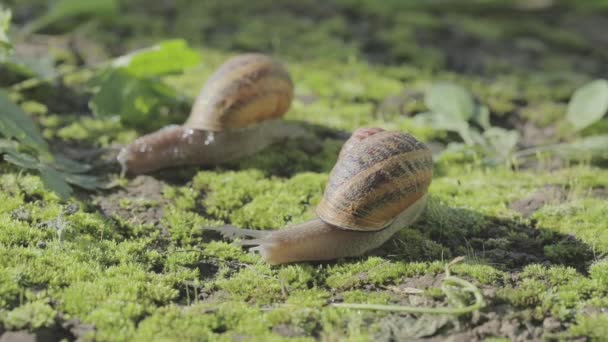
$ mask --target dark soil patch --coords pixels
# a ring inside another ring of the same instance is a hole
[[[439,334],[444,330],[448,330],[457,324],[457,319],[447,316],[439,316],[425,315],[418,317],[410,315],[403,316],[399,315],[392,315],[383,319],[380,323],[380,330],[376,335],[374,341],[410,341],[423,338],[427,338]]]
[[[286,337],[293,337],[306,336],[307,334],[299,329],[291,325],[287,324],[278,324],[272,328],[273,333]]]
[[[27,330],[9,331],[4,332],[0,337],[0,342],[43,342],[66,341],[73,341],[76,339],[65,330],[57,328],[45,328],[41,329],[37,329],[34,333]]]
[[[593,188],[591,191],[591,196],[602,199],[608,199],[608,188],[602,187],[596,187],[598,188]]]
[[[413,288],[421,290],[429,288],[439,288],[442,282],[446,275],[442,273],[437,275],[427,274],[423,276],[419,277],[409,278],[405,279],[403,283],[398,286],[397,288],[404,291],[407,291],[407,289]]]
[[[62,327],[70,332],[74,336],[79,340],[83,339],[87,335],[95,331],[95,326],[90,324],[85,324],[81,322],[77,319],[72,319],[65,321],[62,325]]]
[[[554,185],[546,185],[528,197],[517,200],[510,204],[510,209],[511,209],[521,214],[525,218],[529,217],[534,213],[546,205],[551,204],[559,204],[564,202],[567,198],[566,190],[564,190],[562,186]]]
[[[474,211],[460,208],[443,207],[436,209],[437,213],[423,217],[414,227],[424,233],[427,238],[440,245],[454,255],[464,255],[473,259],[478,259],[503,271],[518,271],[530,263],[567,265],[585,273],[588,265],[593,259],[593,252],[590,246],[578,240],[573,236],[552,231],[549,227],[541,227],[525,221],[482,215]],[[541,207],[536,202],[529,200],[530,204],[522,208],[532,208]],[[564,199],[565,194],[556,191],[556,195],[561,194],[559,198]],[[390,242],[382,248],[390,251]],[[541,203],[548,203],[543,197]],[[436,255],[433,259],[440,257]]]
[[[115,192],[105,196],[98,196],[94,197],[94,202],[98,204],[101,212],[105,215],[112,218],[126,220],[131,224],[154,225],[159,224],[163,216],[163,208],[169,202],[162,195],[164,183],[152,177],[151,176],[138,176],[129,183],[126,188]]]

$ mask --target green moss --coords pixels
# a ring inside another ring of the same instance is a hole
[[[44,327],[51,327],[55,324],[55,320],[57,313],[48,303],[38,301],[36,302],[27,303],[16,308],[6,314],[3,320],[4,326],[10,329],[28,329],[32,330]]]
[[[545,293],[546,289],[542,281],[531,279],[524,279],[517,288],[509,288],[509,287],[499,290],[498,297],[505,300],[515,307],[522,308],[530,307],[534,308],[542,302],[541,296]]]
[[[178,187],[165,186],[163,189],[163,197],[169,200],[171,200],[176,208],[182,210],[191,210],[195,209],[196,205],[196,200],[199,194],[197,191],[190,187]]]
[[[605,261],[600,261],[595,263],[590,267],[589,271],[590,275],[593,280],[597,281],[600,286],[608,288],[608,261],[604,260]]]
[[[125,131],[117,118],[106,118],[102,119],[96,118],[85,117],[78,119],[74,119],[72,123],[57,130],[56,136],[65,140],[80,141],[84,141],[95,144],[98,146],[107,147],[111,142],[128,143],[135,139],[135,132],[131,131]]]
[[[207,220],[193,212],[181,210],[171,206],[165,209],[165,214],[162,219],[163,223],[167,226],[172,239],[174,241],[180,245],[192,245],[200,243],[202,240],[203,227],[208,226],[216,226],[218,222]]]
[[[234,163],[234,167],[241,170],[254,169],[262,171],[266,175],[273,175],[283,177],[294,175],[299,173],[318,172],[328,172],[333,166],[344,141],[334,139],[314,140],[308,139],[292,139],[282,144],[275,144],[256,154]],[[316,152],[310,155],[310,151]]]
[[[466,263],[460,263],[455,265],[450,268],[453,273],[459,275],[466,275],[471,277],[483,284],[489,285],[490,284],[496,284],[502,281],[506,278],[506,273],[499,271],[492,267],[487,265],[474,264]]]
[[[219,329],[220,323],[217,317],[209,312],[205,313],[208,308],[202,305],[198,305],[186,308],[171,305],[154,310],[154,313],[139,323],[137,331],[133,338],[134,341],[148,341],[152,340],[163,341],[174,341],[178,340],[183,341],[206,340],[211,339],[214,335],[214,330]]]
[[[232,275],[230,270],[225,268],[218,273],[217,279],[213,282],[213,286],[228,293],[235,300],[240,300],[262,304],[268,304],[284,298],[286,294],[286,290],[292,283],[284,281],[275,274],[267,264],[256,264],[242,269]],[[294,289],[303,288],[303,285],[296,281]]]
[[[604,314],[595,314],[591,315],[580,315],[577,320],[576,324],[569,329],[569,333],[573,336],[578,336],[590,338],[593,340],[603,340],[608,334],[608,317]]]
[[[334,289],[347,289],[359,287],[365,284],[380,285],[394,281],[404,277],[425,274],[429,269],[429,264],[425,263],[413,263],[393,262],[377,257],[370,257],[365,260],[354,263],[348,263],[337,265],[331,268],[325,282],[328,286]]]
[[[404,228],[397,233],[393,239],[392,239],[382,247],[390,254],[400,259],[409,261],[432,260],[439,260],[443,259],[448,260],[451,258],[451,251],[446,247],[434,241],[420,231],[415,229]]]
[[[354,303],[377,304],[387,304],[391,301],[392,297],[388,293],[378,292],[374,292],[372,293],[360,290],[352,290],[350,291],[346,291],[342,293],[343,301],[346,303]]]
[[[567,234],[572,234],[597,250],[604,252],[608,250],[608,221],[603,219],[608,215],[608,210],[605,205],[605,200],[598,198],[587,198],[571,201],[555,206],[547,206],[539,210],[533,217],[537,220],[539,225],[545,227],[551,227],[552,230]],[[576,254],[581,252],[576,250],[570,251],[567,249],[562,248],[554,251],[559,257],[565,253],[569,255]]]
[[[97,329],[96,339],[104,340],[122,340],[130,338],[134,333],[137,321],[153,310],[154,306],[166,304],[176,299],[178,293],[174,288],[174,281],[170,276],[147,273],[138,264],[123,264],[118,266],[111,266],[96,274],[100,275],[93,281],[81,281],[75,280],[67,287],[58,293],[60,307],[64,312],[80,318],[85,322],[96,325]]]
[[[284,305],[269,313],[267,317],[268,321],[274,326],[281,324],[282,325],[288,326],[298,334],[305,336],[311,336],[318,327],[322,308],[327,301],[329,293],[319,289],[307,289],[305,290],[297,290],[290,294]]]
[[[325,175],[309,173],[300,174],[288,180],[273,179],[275,180],[264,179],[262,172],[255,170],[246,171],[218,173],[204,171],[197,174],[193,181],[193,186],[206,192],[203,202],[207,213],[215,218],[228,221],[238,226],[245,227],[252,227],[260,229],[279,228],[290,222],[300,222],[312,217],[311,206],[319,202],[326,179]],[[262,210],[265,215],[258,215]]]
[[[253,263],[259,260],[259,257],[258,257],[252,253],[248,253],[243,250],[242,247],[224,242],[216,241],[212,241],[205,245],[205,255],[210,257],[228,261],[235,260],[247,263]]]
[[[7,269],[4,265],[0,274],[0,307],[7,308],[13,305],[17,301],[18,297],[22,292],[21,286],[18,281],[19,277],[18,271],[14,269]]]

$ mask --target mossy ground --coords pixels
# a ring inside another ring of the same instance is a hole
[[[421,96],[428,85],[437,80],[453,80],[471,90],[478,101],[490,107],[492,124],[522,132],[520,147],[559,141],[569,133],[563,118],[567,101],[576,87],[607,72],[605,8],[560,1],[555,8],[534,11],[517,9],[500,1],[466,2],[451,6],[399,1],[230,1],[183,1],[165,2],[123,1],[121,16],[109,22],[97,19],[58,37],[72,41],[72,50],[58,49],[66,65],[86,63],[152,44],[163,38],[182,37],[201,50],[203,64],[182,75],[166,77],[167,82],[193,98],[210,73],[227,57],[239,51],[266,51],[283,59],[296,82],[296,97],[287,117],[311,129],[318,141],[297,140],[274,146],[253,157],[216,169],[185,168],[120,180],[117,188],[96,192],[81,192],[66,204],[45,189],[38,177],[0,163],[0,333],[27,330],[52,339],[115,341],[242,340],[361,341],[450,336],[457,340],[566,338],[583,337],[602,341],[608,334],[608,205],[608,169],[590,161],[571,165],[537,162],[532,167],[488,166],[474,155],[458,152],[446,153],[436,160],[435,176],[430,191],[433,198],[423,218],[369,255],[355,259],[270,267],[257,257],[201,228],[226,223],[248,228],[275,229],[311,218],[343,141],[358,126],[375,126],[406,131],[439,147],[455,138],[449,134],[413,124],[411,116],[426,109]],[[118,146],[174,120],[184,120],[187,110],[141,128],[93,117],[86,107],[87,95],[78,91],[79,78],[73,75],[61,87],[15,93],[24,108],[36,118],[55,148],[66,152]],[[380,313],[331,307],[331,302],[444,306],[449,301],[439,289],[445,264],[457,256],[466,256],[466,263],[453,266],[451,272],[480,286],[487,304],[481,312],[459,317]],[[41,1],[8,1],[19,24],[42,12]],[[99,170],[101,176],[118,178],[118,168],[114,165]],[[48,28],[49,35],[66,31],[67,22]],[[607,132],[605,123],[599,123],[582,133]]]

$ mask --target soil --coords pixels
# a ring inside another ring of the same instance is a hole
[[[136,177],[123,189],[111,192],[107,195],[98,195],[93,198],[93,202],[97,204],[101,212],[108,217],[115,219],[127,220],[130,224],[155,225],[159,225],[163,215],[163,208],[169,202],[163,198],[162,193],[164,182],[158,180],[150,176],[142,175]],[[128,204],[120,204],[125,202]]]
[[[511,203],[510,208],[515,211],[519,212],[523,217],[527,218],[543,207],[548,204],[559,204],[565,202],[567,199],[567,193],[561,186],[553,185],[546,185],[528,197],[520,199]]]

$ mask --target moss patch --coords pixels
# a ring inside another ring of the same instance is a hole
[[[608,305],[608,212],[606,208],[608,173],[602,160],[580,158],[576,164],[543,156],[522,164],[492,164],[479,149],[454,147],[462,138],[451,132],[417,124],[414,116],[427,110],[423,94],[436,81],[452,81],[468,89],[479,104],[489,108],[491,125],[520,132],[517,149],[607,133],[606,119],[576,133],[563,118],[572,91],[593,78],[604,77],[608,58],[601,43],[607,5],[555,1],[551,8],[533,10],[502,1],[451,4],[393,0],[380,2],[356,0],[281,2],[267,0],[208,2],[179,1],[161,2],[121,1],[121,15],[87,21],[79,17],[53,24],[18,47],[25,52],[52,45],[58,70],[76,70],[47,84],[14,91],[12,95],[43,129],[44,135],[59,153],[104,147],[111,151],[164,124],[184,122],[189,111],[179,106],[140,127],[127,127],[115,118],[93,116],[87,103],[92,95],[82,90],[94,71],[82,67],[153,44],[164,38],[183,37],[202,54],[202,63],[186,72],[161,77],[185,99],[193,100],[209,76],[228,57],[243,51],[262,51],[281,58],[295,82],[295,97],[285,119],[310,131],[312,136],[276,144],[255,155],[220,167],[167,169],[145,177],[118,179],[116,188],[79,193],[66,204],[46,189],[40,178],[6,163],[0,163],[0,336],[5,331],[26,330],[42,339],[41,331],[60,330],[72,339],[107,341],[243,340],[264,341],[365,341],[432,337],[488,341],[586,338],[599,341],[608,335],[605,309]],[[312,218],[341,147],[350,132],[364,125],[409,132],[433,148],[435,165],[430,204],[419,222],[403,229],[378,250],[364,256],[328,262],[270,266],[235,243],[220,240],[204,227],[228,224],[249,229],[274,230]],[[453,318],[347,310],[330,305],[337,302],[443,307],[452,304],[440,288],[445,264],[459,255],[467,260],[452,267],[452,273],[474,283],[483,293],[487,306],[476,314]],[[7,0],[17,26],[22,27],[46,11],[47,2]],[[557,189],[559,199],[536,202],[524,215],[513,203],[523,203],[545,188]],[[101,177],[118,178],[118,167],[104,164],[92,171]],[[9,88],[24,78],[2,69],[0,86]],[[55,44],[59,36],[70,43]]]

